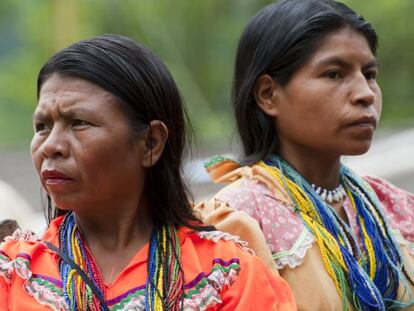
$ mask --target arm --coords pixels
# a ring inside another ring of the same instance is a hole
[[[393,229],[398,229],[404,238],[409,242],[414,243],[414,195],[397,187],[385,180],[371,176],[364,176],[364,178],[373,189],[377,195],[384,208],[386,216],[390,224]]]
[[[325,268],[317,244],[314,244],[306,253],[303,262],[299,265],[293,268],[286,266],[279,271],[281,276],[287,281],[295,297],[298,309],[302,311],[325,310],[340,310],[343,308],[341,300],[338,294],[334,283]]]

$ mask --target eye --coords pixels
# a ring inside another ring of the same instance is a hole
[[[334,80],[341,79],[343,78],[343,75],[341,71],[337,70],[331,70],[329,71],[325,73],[324,72],[324,77],[326,77],[326,78]]]
[[[92,125],[88,122],[80,119],[73,119],[72,123],[72,127],[82,127]]]
[[[377,71],[373,70],[372,71],[368,71],[364,73],[365,78],[368,80],[376,80],[378,73]]]
[[[35,123],[34,125],[34,129],[36,133],[43,132],[49,130],[50,128],[47,124],[39,122],[40,123]]]

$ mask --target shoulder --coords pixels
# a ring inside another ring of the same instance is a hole
[[[2,253],[12,260],[20,254],[30,254],[36,251],[37,247],[42,247],[43,244],[38,236],[29,230],[16,229],[12,235],[6,237],[4,242],[0,245],[0,249]]]
[[[59,217],[51,221],[47,229],[42,236],[39,236],[30,230],[24,229],[26,230],[19,229],[15,230],[13,234],[5,238],[3,243],[0,245],[0,249],[5,253],[11,258],[15,258],[18,254],[23,253],[31,254],[35,252],[38,252],[39,248],[43,249],[47,248],[43,242],[46,241],[56,244],[57,242],[58,231],[61,223],[64,217]]]
[[[200,258],[200,261],[210,261],[219,257],[223,259],[238,258],[238,261],[249,258],[254,255],[254,252],[249,248],[247,243],[243,241],[237,236],[229,233],[216,230],[212,231],[194,231],[184,227],[182,230],[185,235],[186,243],[188,246],[190,243]]]
[[[53,242],[56,238],[57,229],[60,220],[58,219],[52,222],[42,239],[29,230],[22,230],[18,229],[10,236],[6,237],[5,241],[0,246],[0,277],[6,280],[9,284],[15,276],[22,280],[26,280],[30,279],[32,272],[31,272],[33,265],[38,269],[40,265],[43,270],[51,270],[50,264],[55,262],[53,252],[48,249],[44,242],[46,240]]]
[[[262,191],[266,189],[269,191],[268,195],[274,196],[274,198],[282,202],[289,203],[290,201],[289,197],[284,188],[279,183],[275,182],[271,175],[260,165],[244,166],[233,160],[220,156],[215,156],[205,164],[206,170],[213,182],[227,185],[223,190],[218,192],[218,195],[226,191],[230,192],[231,191],[240,188],[249,192],[250,189],[253,192]],[[263,186],[261,189],[251,189],[250,186],[257,184]]]
[[[414,195],[400,188],[385,180],[375,176],[367,175],[362,178],[372,187],[375,192],[380,200],[380,201],[384,201],[387,203],[392,203],[397,204],[403,201],[410,204],[414,204]]]
[[[237,210],[245,210],[249,215],[259,217],[256,213],[269,202],[277,205],[283,208],[291,208],[290,199],[283,187],[274,181],[274,180],[260,165],[243,166],[233,160],[220,156],[216,156],[204,165],[213,182],[226,185],[221,190],[216,193],[214,200],[226,203],[231,207]]]
[[[412,224],[414,223],[414,195],[402,189],[383,179],[373,176],[364,176],[363,179],[369,184],[376,194],[384,209],[384,213],[392,228],[399,231],[404,239],[414,243],[414,228]]]
[[[29,231],[22,231],[18,228],[11,236],[7,237],[5,242],[0,245],[0,279],[6,284],[12,284],[16,279],[18,283],[25,282],[30,279],[32,274],[31,269],[32,259],[45,248],[39,238]]]
[[[206,275],[215,275],[220,274],[221,280],[227,284],[230,285],[237,279],[244,265],[257,264],[255,261],[257,259],[252,250],[249,249],[246,242],[242,241],[238,237],[231,234],[219,231],[191,231],[189,228],[180,229],[185,236],[182,245],[182,263],[185,270],[188,270],[189,267],[197,267]]]
[[[221,162],[225,165],[221,170],[220,161],[216,161],[212,167],[207,166],[207,170],[214,181],[226,184],[213,198],[200,203],[195,208],[200,215],[202,220],[214,225],[221,229],[241,236],[248,241],[254,250],[259,254],[256,244],[257,236],[251,238],[249,234],[244,234],[243,228],[253,225],[251,219],[240,213],[245,213],[256,221],[260,227],[267,245],[278,268],[282,268],[287,265],[293,268],[301,264],[307,251],[314,244],[314,239],[292,206],[289,196],[284,188],[263,165],[244,166],[228,165],[231,160],[226,159]],[[235,217],[237,221],[231,222]]]
[[[293,297],[287,284],[283,279],[265,265],[261,259],[254,255],[247,245],[236,236],[219,231],[192,231],[185,228],[180,231],[185,234],[182,250],[182,263],[186,276],[187,289],[191,284],[192,290],[188,291],[186,295],[191,295],[191,301],[206,299],[214,303],[209,306],[219,305],[227,310],[232,310],[244,305],[243,300],[248,304],[259,298],[256,294],[261,292],[263,300],[258,304],[265,307],[264,300],[271,304],[281,303],[294,304]],[[198,271],[197,274],[192,274],[189,270]],[[206,298],[207,293],[210,298]]]

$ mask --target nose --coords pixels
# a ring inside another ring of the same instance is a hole
[[[44,157],[49,158],[66,157],[69,151],[67,138],[64,130],[59,128],[56,124],[51,130],[46,138],[43,142],[41,146],[41,151]]]
[[[358,105],[370,106],[375,103],[376,96],[375,92],[372,86],[365,76],[361,73],[358,77],[354,79],[352,86],[352,91],[351,100],[353,104]]]

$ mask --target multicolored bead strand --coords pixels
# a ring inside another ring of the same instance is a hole
[[[184,284],[184,274],[179,260],[180,256],[180,244],[176,229],[172,226],[164,226],[159,230],[154,230],[151,236],[148,259],[148,275],[146,285],[146,311],[153,311],[167,310],[176,311],[181,310],[182,306],[182,302],[181,298],[183,294]]]
[[[92,257],[80,232],[77,226],[74,213],[69,213],[65,218],[60,228],[59,235],[60,247],[63,253],[67,254],[88,276],[95,286],[97,287],[104,298],[104,290],[103,281],[98,268]],[[71,310],[104,310],[100,304],[99,300],[77,272],[67,263],[63,260],[59,260],[59,269],[62,279],[64,295],[67,302]]]
[[[148,258],[148,273],[146,285],[146,311],[160,311],[167,310],[176,311],[181,310],[184,287],[184,274],[180,262],[180,241],[178,237],[177,231],[174,226],[163,226],[159,229],[154,229],[151,235]],[[104,292],[104,283],[98,268],[76,223],[75,217],[74,213],[70,213],[65,216],[59,231],[59,235],[60,249],[83,270],[101,294],[101,298],[105,297]],[[104,310],[95,294],[71,265],[63,260],[59,260],[59,269],[62,280],[64,296],[70,310]]]
[[[324,266],[332,279],[342,300],[344,310],[348,309],[347,303],[351,302],[356,310],[385,310],[391,306],[401,306],[401,302],[395,301],[402,274],[402,259],[398,245],[393,239],[389,231],[383,216],[382,207],[375,193],[368,184],[350,170],[343,166],[340,171],[341,183],[344,187],[357,216],[357,223],[359,230],[359,237],[355,237],[350,228],[328,204],[322,200],[309,183],[292,167],[288,163],[276,156],[272,156],[264,162],[257,163],[275,178],[277,182],[284,186],[290,196],[296,212],[300,215],[304,223],[313,235],[320,250]]]

